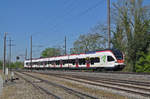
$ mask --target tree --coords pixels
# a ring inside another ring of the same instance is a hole
[[[46,49],[42,51],[41,56],[42,57],[50,57],[62,55],[61,49],[57,48],[46,48]]]
[[[143,52],[140,54],[141,56],[137,62],[136,65],[136,72],[150,72],[150,52],[149,52],[146,54],[144,54]]]
[[[83,52],[98,50],[106,48],[105,47],[106,41],[105,37],[104,37],[98,33],[87,33],[89,34],[81,35],[80,35],[78,39],[74,42],[73,47],[71,50],[72,55],[74,53],[85,53]]]
[[[13,63],[14,68],[23,68],[23,66],[24,66],[22,62],[15,61],[17,62]]]
[[[2,69],[3,65],[3,63],[0,59],[0,69]]]
[[[128,68],[133,71],[136,71],[135,65],[137,60],[141,57],[140,56],[138,53],[142,52],[146,53],[149,46],[150,34],[150,11],[148,7],[143,5],[143,0],[119,0],[118,2],[113,4],[113,21],[115,22],[114,27],[113,34],[113,38],[112,43],[114,47],[119,49],[124,52],[129,67]]]

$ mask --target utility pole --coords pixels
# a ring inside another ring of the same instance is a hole
[[[32,72],[32,36],[31,34],[30,43],[31,43],[30,46],[31,50],[30,48],[30,61],[31,65],[30,63],[31,69]]]
[[[66,35],[65,38],[65,55],[67,55],[66,43]]]
[[[108,24],[107,22],[108,28],[108,47],[109,49],[111,45],[110,42],[111,44],[111,40],[110,27],[110,0],[107,0],[107,20]]]
[[[6,61],[6,37],[7,33],[5,31],[4,36],[4,51],[3,56],[4,54],[3,59],[3,73],[5,74]]]
[[[11,71],[11,65],[10,67],[11,63],[11,54],[12,46],[16,46],[12,44],[12,40],[13,41],[10,37],[9,42],[9,46],[8,44],[9,48],[9,68]]]
[[[9,42],[9,46],[8,44],[9,48],[9,68],[10,70],[11,60],[11,45],[12,47],[11,42],[12,41],[10,37]]]
[[[25,56],[25,61],[27,58],[27,49],[26,47]]]

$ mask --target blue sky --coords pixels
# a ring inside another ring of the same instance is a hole
[[[43,45],[43,47],[33,47],[33,56],[35,57],[39,57],[40,53],[44,48],[56,46],[63,46],[64,44],[64,38],[66,35],[67,39],[67,47],[69,50],[72,46],[73,42],[77,39],[80,34],[84,34],[89,32],[91,27],[92,28],[98,23],[106,24],[107,20],[107,0],[0,0],[0,54],[0,59],[2,59],[3,51],[3,38],[4,32],[8,32],[8,39],[10,36],[13,40],[13,44],[15,44],[15,45],[12,49],[13,57],[12,57],[14,61],[16,56],[24,54],[26,48],[28,49],[28,53],[29,55],[30,43],[30,36],[33,35],[33,46],[36,45]],[[150,0],[145,0],[146,3],[150,3]],[[111,2],[117,1],[115,0],[111,0]],[[95,7],[92,6],[97,6]]]

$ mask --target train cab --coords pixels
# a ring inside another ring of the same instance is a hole
[[[125,67],[124,60],[124,56],[122,52],[118,50],[112,50],[112,52],[114,55],[116,59],[115,64],[115,69],[123,69]]]

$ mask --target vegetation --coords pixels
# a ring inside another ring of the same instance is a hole
[[[72,49],[71,47],[71,54],[83,53],[87,51],[91,51],[103,49],[105,48],[106,40],[103,36],[98,33],[87,33],[89,34],[81,35],[80,35],[78,39],[74,42],[73,47]]]
[[[141,53],[141,57],[139,59],[136,63],[136,72],[150,72],[150,52],[146,53],[148,54]]]
[[[24,67],[23,62],[13,62],[10,64],[10,68],[22,68]],[[0,69],[4,68],[3,67],[3,63],[4,62],[0,61]],[[9,69],[9,64],[10,63],[6,62],[6,67],[8,67]]]
[[[0,69],[2,69],[3,64],[1,60],[0,61]]]
[[[18,62],[11,63],[10,68],[23,68],[24,67],[23,62],[20,62],[16,61]],[[9,65],[8,64],[8,66],[9,66]]]
[[[137,62],[137,65],[141,59],[141,55],[138,53],[147,53],[147,49],[149,48],[150,32],[150,13],[149,15],[150,10],[148,7],[143,5],[143,1],[141,0],[118,0],[118,2],[113,4],[113,21],[115,22],[113,32],[113,36],[112,43],[114,48],[117,48],[124,52],[124,53],[126,57],[127,68],[125,69],[128,71],[134,71],[135,73],[136,69],[135,67]],[[146,67],[142,67],[140,68],[144,68]]]
[[[42,51],[41,56],[42,57],[50,57],[62,55],[64,52],[62,49],[63,48],[46,48],[46,49]]]

